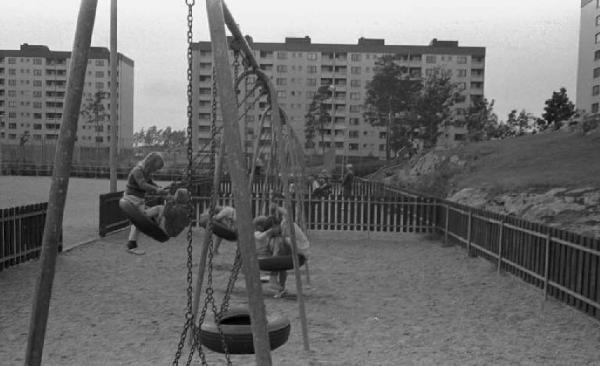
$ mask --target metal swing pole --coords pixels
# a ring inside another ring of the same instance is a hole
[[[30,322],[27,346],[24,364],[28,366],[37,366],[41,364],[46,329],[58,250],[58,244],[60,236],[74,148],[88,58],[97,5],[97,0],[82,0],[79,10],[69,70],[69,75],[62,122],[54,160],[54,171],[50,190],[47,214],[44,229],[40,262],[41,271],[37,280]]]
[[[117,27],[117,0],[111,0],[110,12],[111,16],[110,23],[110,65],[111,71],[110,84],[110,107],[111,135],[109,161],[110,171],[110,192],[117,192],[117,160],[118,138],[118,125],[117,106],[118,102],[117,95],[118,72]]]
[[[237,113],[237,102],[233,82],[233,77],[229,62],[227,41],[224,20],[223,4],[221,0],[206,0],[210,34],[213,48],[214,64],[223,119],[224,129],[223,139],[227,141],[226,145],[228,166],[232,181],[232,188],[237,206],[238,228],[239,237],[238,243],[242,257],[246,285],[248,296],[253,342],[255,353],[256,365],[270,366],[272,362],[270,351],[270,344],[267,329],[267,321],[260,279],[258,262],[255,249],[251,210],[250,194],[245,161],[241,149],[241,143],[240,132],[236,122],[238,118]]]

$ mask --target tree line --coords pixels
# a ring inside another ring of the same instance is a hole
[[[575,114],[575,107],[568,97],[565,88],[553,93],[551,98],[546,101],[545,111],[541,118],[524,111],[511,110],[505,122],[501,122],[493,109],[495,100],[488,101],[484,98],[473,98],[467,101],[463,93],[464,85],[452,81],[451,71],[441,68],[430,69],[425,76],[411,74],[408,68],[397,63],[398,59],[397,55],[385,55],[376,60],[373,79],[366,85],[366,96],[362,109],[363,118],[373,127],[385,127],[386,147],[386,158],[390,158],[392,154],[414,150],[419,143],[425,149],[435,146],[441,133],[447,126],[465,127],[467,131],[466,139],[470,141],[478,141],[490,139],[498,139],[530,133],[550,128],[558,129],[567,120]],[[316,148],[318,142],[323,149],[329,145],[327,136],[331,135],[332,129],[336,90],[334,85],[321,85],[316,91],[305,117],[305,135],[307,148]],[[466,108],[458,108],[456,104],[466,102]]]
[[[161,129],[154,125],[146,129],[142,128],[133,134],[133,140],[134,146],[148,146],[161,147],[169,149],[177,147],[183,147],[187,146],[187,134],[185,129],[179,130],[175,130],[170,127],[168,127]]]

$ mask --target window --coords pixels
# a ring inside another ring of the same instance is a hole
[[[315,95],[317,93],[313,91],[307,91],[306,94],[307,99],[311,100]]]
[[[361,80],[351,80],[351,87],[360,87],[361,85]]]
[[[361,98],[360,93],[356,92],[352,92],[351,94],[350,92],[350,99],[353,100],[360,100]]]
[[[312,78],[308,78],[307,80],[306,78],[306,85],[309,86],[316,86],[317,84],[317,79]]]
[[[95,76],[98,78],[103,78],[104,76],[104,72],[102,71],[96,71]]]
[[[351,74],[361,74],[361,67],[351,67]]]
[[[434,55],[427,55],[426,58],[426,63],[431,64],[437,63],[436,62],[436,56]]]
[[[276,85],[283,86],[287,84],[287,79],[285,78],[277,78],[276,81]]]
[[[17,124],[15,123],[9,123],[8,126],[9,129],[15,129],[17,128]]]
[[[350,105],[349,110],[352,113],[360,113],[361,109],[361,106],[359,105]]]
[[[16,91],[14,90],[9,90],[8,93],[8,97],[16,97]]]
[[[599,104],[597,103],[595,103],[591,105],[591,112],[594,113],[598,113],[599,108]]]
[[[350,143],[349,146],[349,150],[354,151],[359,150],[359,144],[357,143]]]
[[[96,82],[95,85],[96,89],[104,89],[104,83],[102,82]]]
[[[42,119],[42,114],[40,113],[33,113],[33,118],[36,119]],[[35,128],[35,125],[34,126]]]
[[[42,96],[42,92],[40,91],[34,91],[33,93],[33,97],[36,98],[41,98]]]
[[[355,130],[350,130],[349,133],[349,138],[359,138],[359,131]]]
[[[34,69],[33,72],[34,76],[41,76],[42,74],[42,70],[38,69]]]
[[[318,73],[317,72],[317,66],[315,65],[311,65],[307,66],[307,73],[312,74]]]
[[[36,130],[40,130],[42,129],[42,125],[41,124],[37,124],[37,123],[33,125],[33,129]]]
[[[595,85],[594,87],[593,85],[592,91],[592,95],[595,96],[600,95],[600,85]]]
[[[355,61],[356,62],[361,61],[361,55],[359,54],[351,54],[351,61]]]
[[[42,103],[40,102],[33,102],[33,108],[42,108]]]
[[[277,59],[287,59],[287,52],[284,52],[281,51],[277,52]]]
[[[457,63],[460,64],[466,64],[467,62],[467,57],[465,56],[457,56]]]
[[[9,118],[13,119],[17,117],[17,113],[15,112],[9,112]]]
[[[34,58],[33,60],[33,64],[36,65],[42,65],[42,60],[43,62],[42,58]]]
[[[349,118],[349,124],[352,125],[356,126],[360,124],[360,119],[355,117],[351,117],[353,118]]]
[[[42,81],[40,80],[34,80],[33,82],[33,86],[36,87],[42,87]]]
[[[317,53],[311,52],[307,54],[307,59],[310,60],[317,60],[318,58]]]
[[[16,134],[8,134],[8,138],[12,140],[15,140],[16,138]]]
[[[286,91],[280,91],[282,90],[278,91],[277,92],[277,96],[278,98],[285,99],[286,97]]]
[[[596,44],[600,44],[600,33],[597,33],[595,36],[595,42]]]
[[[9,58],[8,59],[8,64],[16,64],[16,58],[11,57]]]
[[[9,101],[8,104],[9,107],[16,107],[16,101]]]
[[[11,75],[16,75],[16,69],[12,68],[9,68],[8,70],[8,74]]]
[[[277,72],[286,73],[287,71],[287,65],[278,65],[277,68]]]
[[[466,77],[467,75],[467,69],[458,69],[457,72],[457,77],[462,78]]]
[[[96,66],[104,66],[104,60],[96,60],[95,63]]]
[[[593,77],[596,78],[600,77],[600,67],[593,69]]]

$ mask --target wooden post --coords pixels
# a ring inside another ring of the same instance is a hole
[[[40,263],[41,271],[37,279],[29,328],[28,339],[24,364],[28,366],[40,365],[41,363],[55,269],[65,204],[67,193],[74,145],[77,132],[77,125],[82,97],[89,50],[96,12],[97,0],[82,0],[78,16],[70,64],[67,90],[60,133],[54,160],[54,169],[49,196],[48,207],[44,230]]]
[[[118,91],[117,87],[118,81],[117,75],[118,73],[117,29],[117,0],[111,0],[110,13],[111,17],[110,22],[110,61],[111,75],[110,80],[111,84],[110,89],[110,109],[111,131],[111,136],[109,156],[110,174],[110,192],[117,192],[117,167],[118,131],[118,114],[117,109],[118,101],[117,97]]]
[[[497,270],[498,274],[499,274],[501,270],[502,256],[502,246],[503,234],[504,222],[502,221],[500,222],[499,233],[498,253],[498,263]]]
[[[225,30],[223,4],[221,0],[206,0],[206,3],[213,54],[213,64],[216,70],[216,79],[223,120],[223,138],[226,143],[228,169],[232,180],[232,189],[236,204],[238,236],[238,245],[241,253],[246,287],[248,294],[249,308],[256,364],[270,366],[272,362],[270,351],[270,344],[267,329],[267,322],[254,239],[254,230],[252,222],[250,196],[246,166],[241,147],[241,138],[238,126],[237,99],[234,89],[232,72],[228,55],[228,44]],[[278,117],[278,110],[272,114]]]
[[[450,209],[449,204],[446,204],[445,206],[446,210],[445,211],[445,220],[444,239],[444,245],[447,246],[449,245],[448,241],[449,221],[449,211]]]
[[[549,269],[549,255],[551,240],[551,234],[549,230],[548,233],[546,237],[545,248],[545,257],[544,261],[545,265],[544,270],[544,300],[547,300],[548,294]]]
[[[466,244],[467,256],[470,256],[471,251],[470,248],[471,243],[472,219],[472,211],[473,210],[469,209],[468,220],[467,231],[468,229],[467,236],[467,242]]]

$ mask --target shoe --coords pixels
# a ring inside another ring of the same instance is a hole
[[[134,249],[138,247],[137,242],[133,240],[129,240],[126,245],[128,250]]]
[[[274,298],[280,298],[284,297],[287,293],[288,292],[284,289],[278,292],[274,295]]]
[[[143,250],[138,248],[132,248],[127,250],[130,253],[136,255],[144,255],[147,253]]]

